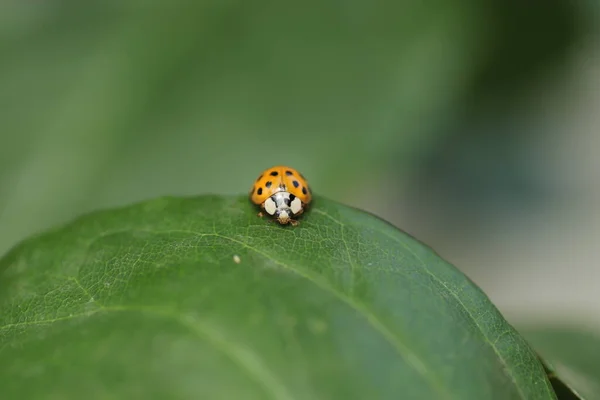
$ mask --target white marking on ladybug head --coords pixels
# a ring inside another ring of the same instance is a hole
[[[302,204],[301,200],[297,197],[296,197],[291,201],[290,206],[290,208],[293,214],[297,214],[302,208]]]
[[[277,209],[277,205],[275,201],[274,201],[272,197],[269,197],[264,203],[264,208],[266,212],[270,215],[274,215]]]
[[[275,193],[265,202],[265,210],[270,214],[275,216],[281,224],[285,224],[291,221],[292,217],[302,210],[302,201],[288,192],[284,191],[279,192]]]

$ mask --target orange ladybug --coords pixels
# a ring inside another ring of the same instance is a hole
[[[264,171],[255,182],[249,194],[251,200],[254,204],[258,205],[268,214],[274,217],[281,224],[285,224],[289,223],[295,227],[298,223],[293,217],[301,215],[312,200],[312,193],[307,181],[297,170],[286,166],[274,166]],[[262,211],[258,213],[259,218],[264,215]]]

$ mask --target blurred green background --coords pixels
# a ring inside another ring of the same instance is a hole
[[[303,171],[316,193],[373,212],[423,240],[464,271],[487,292],[509,319],[536,317],[573,319],[600,326],[600,299],[597,292],[600,258],[600,163],[596,154],[600,146],[600,42],[597,38],[600,3],[550,0],[536,6],[507,0],[406,2],[362,1],[310,1],[297,4],[276,2],[212,1],[0,0],[0,254],[27,236],[69,220],[82,213],[163,195],[246,194],[261,169],[283,163]]]

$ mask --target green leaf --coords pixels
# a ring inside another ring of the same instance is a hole
[[[205,196],[194,198],[164,198],[84,216],[68,225],[22,243],[1,261],[0,346],[0,386],[4,399],[98,399],[102,398],[193,399],[547,399],[555,397],[541,364],[522,337],[504,319],[488,299],[468,278],[424,245],[372,215],[319,197],[295,228],[260,219],[246,197]]]
[[[600,357],[600,333],[579,327],[560,326],[556,325],[547,326],[530,326],[521,330],[525,337],[539,353],[547,367],[552,379],[559,380],[565,387],[561,390],[570,390],[578,398],[588,400],[600,399],[600,372],[598,361]]]

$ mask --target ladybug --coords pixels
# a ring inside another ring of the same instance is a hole
[[[268,214],[276,219],[280,224],[284,225],[289,223],[295,227],[298,223],[294,218],[302,214],[307,206],[312,201],[312,192],[305,178],[295,169],[285,166],[274,166],[264,171],[256,180],[249,194],[251,200],[254,204],[258,205]],[[262,211],[258,213],[259,218],[264,215]]]

